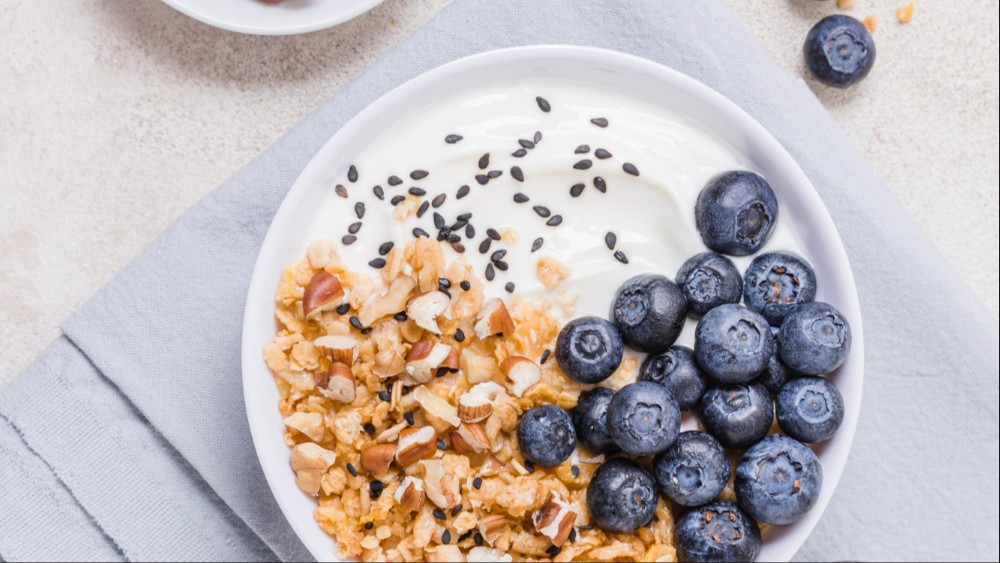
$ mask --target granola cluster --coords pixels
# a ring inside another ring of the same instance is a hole
[[[522,412],[544,403],[572,409],[584,386],[565,376],[554,361],[547,361],[561,327],[552,312],[566,303],[512,296],[505,300],[485,298],[482,283],[464,261],[447,262],[440,243],[425,237],[389,250],[377,278],[351,271],[340,261],[333,241],[319,240],[308,247],[307,257],[288,266],[277,289],[275,313],[279,331],[263,353],[280,391],[280,407],[298,487],[318,500],[314,516],[320,527],[335,538],[339,556],[371,561],[675,561],[672,512],[661,498],[652,524],[630,535],[609,535],[590,525],[585,499],[587,483],[603,458],[578,449],[564,464],[547,470],[525,462],[517,447],[516,426]],[[538,275],[546,287],[556,287],[570,272],[555,261],[537,264]],[[616,387],[635,379],[636,361],[627,358],[605,385]]]

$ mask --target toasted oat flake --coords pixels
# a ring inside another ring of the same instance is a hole
[[[914,11],[914,2],[911,1],[905,5],[897,8],[895,13],[896,17],[899,22],[904,24],[909,23],[912,19]]]

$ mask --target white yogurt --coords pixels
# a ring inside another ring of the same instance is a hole
[[[630,276],[654,271],[672,279],[685,259],[706,250],[695,227],[694,208],[699,191],[712,176],[727,170],[747,168],[747,160],[729,146],[684,117],[621,91],[589,84],[553,79],[530,79],[460,91],[420,110],[376,138],[354,161],[359,177],[355,184],[342,179],[350,198],[337,197],[332,189],[317,214],[309,237],[339,240],[356,220],[354,204],[363,201],[366,210],[356,243],[340,247],[340,254],[351,268],[378,273],[366,264],[378,255],[378,246],[387,241],[402,243],[412,239],[411,229],[419,227],[434,235],[433,211],[439,212],[451,225],[461,213],[471,212],[476,237],[462,242],[467,250],[461,255],[449,249],[450,258],[468,260],[481,275],[490,258],[477,250],[488,228],[517,230],[516,245],[493,243],[490,252],[505,248],[509,271],[497,271],[495,281],[486,284],[489,295],[506,296],[504,284],[514,282],[516,295],[578,298],[570,316],[597,315],[606,317],[616,289]],[[427,191],[426,201],[443,192],[447,202],[419,218],[395,221],[389,200],[415,185]],[[554,257],[571,269],[573,274],[556,290],[545,289],[536,277],[535,262],[542,257]],[[766,248],[801,252],[799,243],[779,218]],[[531,140],[538,130],[543,139],[522,158],[512,157],[520,139]],[[561,225],[552,227],[532,209],[539,204],[564,217]],[[608,231],[617,235],[616,249],[627,255],[628,264],[620,263],[604,243]],[[504,173],[484,186],[476,182],[475,175],[498,169]],[[641,173],[637,178],[622,171],[625,161],[634,164]],[[431,172],[423,180],[410,180],[409,173],[419,168]],[[608,193],[600,193],[593,185],[595,175],[605,179]],[[542,96],[551,104],[551,112],[543,113],[534,97]],[[694,330],[686,327],[679,342],[691,346]],[[570,187],[581,182],[587,186],[579,197],[570,196]],[[586,158],[594,163],[589,170],[574,170],[574,164]],[[481,171],[476,164],[484,153],[490,153],[489,167]],[[512,165],[523,169],[524,183],[515,180],[510,172]],[[512,196],[520,191],[531,199],[528,203],[515,204]],[[461,185],[469,185],[470,194],[459,201],[455,196]],[[385,190],[385,201],[378,200],[371,189],[377,184]],[[541,250],[531,254],[531,244],[538,237],[545,239]],[[594,155],[597,148],[607,149],[613,156],[602,160]],[[448,133],[464,137],[454,145],[443,141]],[[386,179],[393,174],[405,181],[391,188]],[[607,128],[595,126],[591,118],[607,118]],[[590,145],[588,154],[573,153],[580,144]],[[736,259],[742,270],[750,259]]]

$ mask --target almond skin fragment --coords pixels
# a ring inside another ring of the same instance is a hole
[[[394,498],[403,510],[407,512],[419,512],[425,502],[426,497],[422,480],[412,476],[406,476],[394,493]]]
[[[507,519],[505,515],[488,515],[481,518],[477,525],[479,532],[487,543],[492,546],[499,537],[507,525]]]
[[[303,299],[303,311],[308,319],[326,311],[335,309],[340,303],[345,293],[338,277],[327,272],[323,271],[314,275],[305,289]]]
[[[535,362],[528,358],[521,356],[509,356],[500,364],[499,369],[513,384],[511,388],[515,395],[521,397],[527,390],[540,381],[541,377],[541,369]]]
[[[481,453],[490,449],[491,443],[482,425],[475,423],[462,423],[457,430],[451,433],[451,438],[452,446],[456,453],[464,454],[471,453]]]
[[[533,524],[537,532],[549,538],[555,546],[561,547],[567,540],[576,520],[577,516],[568,503],[555,491],[550,491],[541,508],[532,517]]]
[[[364,469],[377,477],[381,477],[385,476],[395,456],[397,448],[396,444],[377,444],[364,449],[361,454],[361,464]]]
[[[438,368],[443,366],[455,352],[452,347],[438,342],[422,341],[414,344],[406,358],[405,371],[410,377],[408,382],[417,384],[429,382],[434,376]]]
[[[442,332],[436,320],[450,306],[451,297],[441,291],[431,291],[410,298],[406,306],[407,316],[423,329],[438,335]]]
[[[337,402],[348,404],[354,401],[356,397],[356,385],[354,376],[350,367],[342,363],[336,362],[331,365],[329,369],[325,374],[326,384],[318,387],[321,393],[328,398]]]
[[[432,458],[437,450],[437,434],[433,427],[427,426],[420,428],[409,428],[400,432],[396,454],[396,461],[403,466],[407,466],[421,460]]]
[[[511,317],[504,302],[498,298],[494,298],[485,303],[477,316],[477,321],[474,326],[474,331],[477,337],[482,340],[491,336],[508,336],[512,334],[515,328]]]

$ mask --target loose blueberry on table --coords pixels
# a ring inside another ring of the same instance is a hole
[[[801,305],[782,322],[778,337],[778,350],[782,361],[793,370],[808,375],[822,375],[832,372],[845,361],[850,350],[852,338],[850,326],[847,320],[839,311],[829,304],[820,301]]]
[[[609,434],[606,415],[609,402],[614,394],[613,390],[606,388],[596,388],[582,393],[571,413],[574,425],[579,442],[590,451],[597,454],[607,454],[616,453],[619,449]]]
[[[570,377],[582,383],[593,384],[607,379],[620,365],[624,352],[622,339],[616,328],[610,321],[597,317],[582,317],[571,321],[563,327],[557,339],[556,352],[556,359],[561,369]]]
[[[627,280],[619,289],[614,298],[611,309],[611,317],[625,344],[644,352],[657,353],[665,351],[675,342],[683,327],[687,309],[687,302],[680,288],[662,275],[643,274]]]
[[[649,355],[642,363],[639,372],[638,381],[650,381],[664,386],[673,396],[677,400],[681,410],[688,410],[697,405],[708,386],[707,379],[696,362],[692,350],[683,346],[674,346],[659,355]]]
[[[802,442],[815,443],[826,441],[834,435],[844,418],[844,404],[842,396],[834,384],[825,378],[817,377],[804,377],[790,381],[783,386],[776,399],[776,414],[779,425],[784,433]]]
[[[860,81],[870,72],[876,57],[876,49],[871,35],[863,23],[849,16],[837,14],[823,18],[810,30],[805,41],[803,52],[807,67],[820,82],[833,87],[846,88]]]
[[[777,525],[791,524],[801,519],[816,502],[822,486],[822,468],[814,452],[803,444],[789,437],[781,435],[773,435],[765,438],[746,451],[742,456],[737,467],[734,486],[739,506],[757,521]]]
[[[655,480],[649,472],[633,461],[622,458],[616,458],[605,463],[598,468],[588,485],[586,498],[589,514],[596,525],[606,532],[623,534],[632,532],[652,521],[658,500]]]
[[[767,321],[759,314],[743,306],[726,303],[711,310],[701,318],[696,328],[695,341],[695,358],[708,375],[715,380],[722,383],[745,383],[754,379],[766,369],[768,361],[775,351],[775,344]]]
[[[704,244],[711,249],[719,253],[737,256],[746,256],[757,252],[766,243],[777,220],[778,206],[775,196],[768,182],[760,175],[747,171],[731,171],[713,178],[701,191],[696,202],[696,224]]]
[[[717,386],[706,392],[700,403],[700,418],[707,431],[728,448],[741,449],[751,446],[765,436],[772,423],[774,410],[772,398],[764,386],[758,383]]]
[[[676,439],[679,432],[681,418],[680,409],[675,399],[663,386],[650,382],[637,382],[625,386],[614,394],[607,407],[607,423],[609,432],[616,445],[628,454],[640,456],[656,454],[668,448]]]
[[[689,511],[678,521],[676,529],[677,550],[681,560],[689,562],[718,562],[751,561],[755,560],[761,548],[761,536],[757,524],[742,511],[736,504],[726,501],[718,501]]]
[[[740,303],[743,281],[735,264],[728,258],[717,253],[709,251],[698,254],[687,260],[678,271],[675,280],[687,300],[689,315],[700,316],[717,306],[728,303]]]
[[[654,473],[661,491],[673,501],[684,506],[698,506],[714,500],[724,489],[729,480],[731,468],[730,463],[721,444],[708,433],[697,431],[688,431],[680,434],[674,444],[665,451],[657,455],[654,461]]]
[[[562,409],[554,405],[543,405],[528,410],[518,422],[517,435],[519,448],[525,459],[540,467],[554,467],[569,458],[576,446],[576,433],[570,416]]]
[[[780,325],[786,316],[795,310],[799,305],[813,301],[816,293],[816,278],[812,266],[801,257],[787,252],[770,252],[756,256],[748,267],[744,276],[743,293],[747,307],[759,313],[772,325]]]

